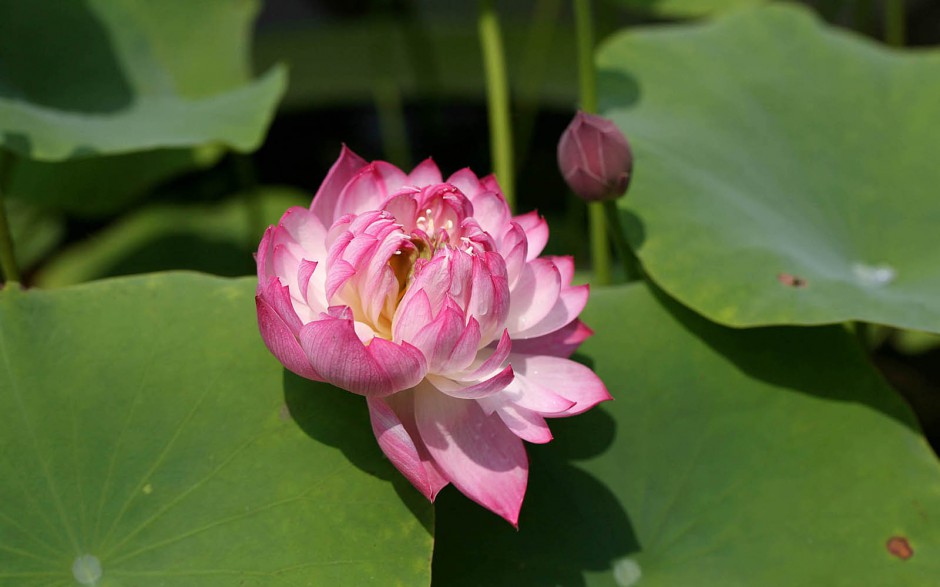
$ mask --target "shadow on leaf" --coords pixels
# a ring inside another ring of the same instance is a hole
[[[554,442],[543,446],[527,445],[531,463],[529,484],[517,531],[504,521],[450,489],[443,491],[437,503],[436,547],[432,569],[434,584],[453,586],[505,586],[521,587],[550,585],[585,586],[584,573],[609,571],[618,559],[641,549],[628,515],[610,489],[593,476],[570,463],[569,458],[586,458],[603,452],[614,440],[616,424],[610,415],[599,408],[569,420],[555,420],[550,423],[556,433]]]
[[[635,106],[641,98],[642,94],[639,82],[635,76],[624,71],[601,69],[598,72],[598,92],[601,102],[599,106],[599,112],[614,108],[627,108]]]
[[[426,529],[429,535],[433,536],[434,515],[428,515],[430,508],[426,500],[394,467],[384,456],[373,435],[365,399],[359,396],[324,383],[307,380],[285,369],[283,379],[284,397],[288,412],[304,433],[316,441],[339,449],[352,464],[364,472],[391,483],[401,499]]]
[[[885,386],[879,378],[851,376],[867,369],[873,369],[850,334],[840,326],[820,326],[811,328],[794,326],[741,329],[729,328],[710,322],[681,305],[657,287],[652,286],[651,291],[660,302],[688,331],[750,376],[775,386],[829,400],[863,404],[888,416],[911,429],[917,430],[918,426],[910,410],[897,394],[885,393]],[[801,357],[800,368],[786,368],[781,360],[785,353],[790,356],[789,364],[794,364],[793,357]]]

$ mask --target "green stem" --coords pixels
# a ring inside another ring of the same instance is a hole
[[[4,150],[0,148],[0,266],[5,282],[19,282],[21,278],[15,259],[14,248],[11,231],[6,213],[6,209],[3,198],[3,190],[7,184],[3,179],[13,158]]]
[[[480,7],[478,27],[483,56],[486,85],[490,133],[490,142],[494,171],[505,196],[510,209],[514,209],[515,200],[514,195],[513,144],[510,120],[510,104],[508,80],[501,31],[494,0],[480,0]]]
[[[438,98],[441,94],[441,81],[439,57],[433,47],[430,32],[431,28],[427,14],[417,6],[418,0],[402,0],[392,4],[392,11],[403,37],[406,41],[404,45],[410,65],[410,71],[414,78],[418,95]]]
[[[411,165],[410,149],[404,112],[400,90],[392,79],[376,78],[373,83],[373,95],[377,113],[383,150],[387,160],[404,169],[409,169]]]
[[[609,244],[606,233],[605,224],[606,220],[603,204],[599,202],[588,203],[589,235],[590,239],[592,263],[594,272],[594,283],[600,286],[612,284]]]
[[[625,280],[628,282],[636,281],[642,279],[643,274],[642,267],[638,259],[629,245],[625,237],[625,231],[623,230],[618,209],[614,200],[603,201],[603,207],[605,212],[609,230],[616,250],[621,259],[623,265]]]
[[[574,6],[581,109],[588,113],[596,113],[598,105],[596,83],[596,72],[593,57],[594,42],[593,23],[590,0],[574,0]],[[589,232],[591,245],[592,263],[594,270],[594,280],[597,285],[608,285],[612,282],[610,255],[604,206],[600,203],[588,204],[589,210]]]
[[[904,0],[886,0],[885,9],[885,41],[890,45],[898,47],[904,46],[905,42],[905,7]]]
[[[598,107],[596,73],[594,61],[594,39],[593,22],[591,8],[591,0],[575,0],[574,5],[579,76],[579,84],[581,108],[585,112],[593,114],[597,112]]]
[[[561,15],[563,0],[537,0],[531,17],[522,67],[526,75],[521,77],[515,96],[517,125],[515,136],[517,165],[521,168],[529,155],[536,120],[540,107],[540,90],[544,83],[545,75],[553,60],[545,57],[550,55]]]
[[[397,166],[407,169],[411,167],[411,160],[407,129],[401,92],[395,79],[388,73],[387,58],[387,47],[393,46],[396,34],[395,23],[390,17],[384,17],[376,23],[376,33],[373,38],[372,49],[372,62],[373,76],[372,93],[378,119],[381,140],[385,157]]]

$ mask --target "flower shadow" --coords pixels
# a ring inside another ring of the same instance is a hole
[[[862,404],[885,415],[913,430],[919,430],[915,417],[902,398],[887,387],[850,333],[840,325],[796,326],[772,326],[742,329],[729,328],[709,321],[681,305],[656,286],[650,286],[653,294],[668,311],[692,334],[749,376],[777,387],[827,400]]]
[[[546,446],[527,445],[531,461],[529,486],[517,529],[450,489],[443,491],[437,503],[436,542],[432,573],[434,583],[439,585],[520,586],[552,585],[585,586],[585,573],[608,573],[618,560],[641,549],[628,514],[612,491],[595,477],[574,464],[570,460],[593,457],[604,451],[614,440],[616,423],[603,409],[595,409],[574,419],[551,422],[556,439]]]
[[[599,111],[603,112],[617,108],[623,109],[635,107],[642,98],[642,89],[638,80],[635,76],[628,72],[601,68],[598,72],[597,81],[601,103],[599,105]]]
[[[344,391],[325,383],[310,381],[284,369],[283,381],[284,399],[288,414],[306,435],[318,442],[338,449],[355,466],[368,474],[391,483],[402,501],[422,524],[429,535],[433,535],[433,517],[429,504],[394,467],[387,459],[378,446],[372,431],[366,403],[363,397]]]
[[[584,572],[608,572],[617,560],[640,549],[631,521],[616,496],[599,480],[571,462],[597,456],[613,443],[617,424],[605,410],[595,409],[574,418],[551,421],[556,440],[547,445],[526,445],[531,461],[529,487],[517,531],[504,520],[474,503],[449,486],[440,495],[430,517],[428,503],[384,457],[371,432],[367,407],[362,398],[326,384],[310,381],[284,370],[283,384],[286,412],[311,439],[339,449],[354,466],[369,474],[390,482],[403,501],[435,539],[433,574],[436,585],[567,585],[584,586]]]

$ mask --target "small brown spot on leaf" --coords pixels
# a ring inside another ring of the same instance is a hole
[[[886,547],[889,553],[903,560],[907,560],[913,556],[914,552],[906,538],[901,536],[893,536],[886,542]]]
[[[808,282],[804,279],[798,276],[788,273],[781,273],[776,277],[780,283],[787,286],[797,288],[802,288],[807,286]]]

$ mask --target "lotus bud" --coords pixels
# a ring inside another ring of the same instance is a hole
[[[557,155],[559,168],[570,189],[579,197],[588,201],[602,201],[618,198],[626,192],[631,175],[633,157],[627,139],[614,123],[609,119],[579,111],[563,133],[558,145]]]

